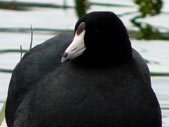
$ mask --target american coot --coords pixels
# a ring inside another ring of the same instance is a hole
[[[161,113],[158,101],[151,87],[150,74],[147,66],[137,51],[131,48],[131,44],[125,27],[119,18],[113,12],[91,12],[91,13],[84,15],[76,24],[74,33],[66,33],[55,37],[37,46],[27,53],[16,67],[13,72],[9,88],[6,110],[6,120],[9,127],[161,127]]]

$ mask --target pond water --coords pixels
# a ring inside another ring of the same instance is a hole
[[[0,28],[15,28],[13,27],[22,28],[29,28],[30,24],[35,28],[52,28],[69,29],[73,29],[77,19],[75,12],[75,10],[71,9],[64,10],[58,9],[40,8],[34,8],[29,11],[20,11],[4,10],[0,9]],[[150,61],[148,64],[150,71],[155,72],[169,72],[169,41],[155,40],[157,41],[137,40],[132,40],[132,45],[135,49],[139,51],[144,58]],[[169,127],[169,77],[152,77],[152,86],[159,100],[162,109],[163,123],[163,127]],[[30,42],[30,33],[8,32],[0,32],[0,49],[19,49],[21,44],[23,49],[28,49]],[[13,69],[20,60],[20,53],[5,53],[0,55],[0,68]],[[108,7],[97,7],[95,6],[90,8],[89,11],[100,10],[106,10],[113,11],[118,14],[121,14],[126,12],[137,11],[137,6],[134,6],[134,3],[130,0],[123,0],[114,0],[110,3],[119,3],[131,5],[135,7],[124,9],[126,8]],[[10,73],[0,73],[0,110],[7,95],[7,90],[11,75]],[[165,28],[169,28],[168,22],[169,20],[169,16],[162,14],[153,18],[149,17],[142,21],[161,27]],[[33,47],[56,35],[53,34],[44,34],[46,33],[41,34],[34,32]],[[132,15],[125,16],[121,17],[121,18],[125,25],[129,29],[135,29],[129,20],[137,14]],[[35,0],[31,0],[31,2],[41,2],[48,3],[48,2],[57,4],[61,4],[64,2],[61,0],[49,0],[51,1],[45,0],[41,1]],[[169,11],[169,1],[165,0],[166,5],[165,3],[162,11]],[[74,5],[71,0],[66,2],[68,5]],[[105,0],[94,0],[97,2],[108,2]],[[4,121],[2,126],[6,126]],[[22,1],[27,1],[25,0],[19,0]]]

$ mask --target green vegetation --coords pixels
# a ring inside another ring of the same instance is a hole
[[[127,5],[115,4],[101,3],[93,2],[89,2],[86,0],[75,0],[75,5],[77,6],[71,6],[67,5],[67,4],[66,0],[64,0],[64,4],[62,5],[53,4],[43,3],[28,2],[12,1],[7,1],[1,0],[0,3],[0,8],[12,10],[28,10],[32,8],[32,7],[47,8],[65,9],[70,9],[75,8],[79,11],[84,11],[84,7],[85,9],[88,8],[90,6],[100,6],[117,7],[132,7],[134,6]],[[83,13],[81,12],[76,12],[79,13]],[[79,8],[80,7],[82,7],[82,9]],[[78,9],[77,8],[78,6]]]
[[[151,72],[151,76],[169,76],[169,72]]]
[[[154,16],[160,13],[163,5],[163,1],[161,0],[135,0],[135,2],[139,7],[139,12],[141,12],[142,17],[146,17],[148,15]]]
[[[127,7],[128,9],[128,7],[132,8],[133,6],[125,4],[116,4],[104,3],[90,2],[90,5],[99,6],[113,7]]]
[[[20,53],[21,52],[20,49],[2,49],[4,50],[0,50],[0,54],[3,53]],[[29,51],[25,49],[23,50],[22,51],[22,52],[26,52]]]
[[[79,18],[83,16],[86,12],[87,8],[87,1],[85,0],[75,0],[75,5],[76,13]]]
[[[163,4],[162,0],[135,0],[135,3],[139,6],[139,10],[140,14],[137,16],[131,19],[131,21],[133,24],[134,25],[138,28],[139,28],[139,31],[136,37],[138,39],[156,40],[159,39],[169,39],[167,38],[165,36],[164,37],[158,28],[156,28],[149,24],[147,24],[140,22],[136,21],[139,19],[144,18],[148,16],[155,16],[159,14],[160,14]]]
[[[44,34],[58,34],[66,32],[73,32],[73,30],[71,29],[56,29],[42,28],[32,28],[33,31],[37,33]],[[29,32],[30,34],[30,28],[0,28],[0,32],[19,32],[24,33],[22,32],[28,33]]]
[[[137,12],[129,12],[122,14],[118,15],[121,16],[123,16],[135,14],[136,14],[139,10],[140,14],[136,16],[131,19],[131,23],[134,23],[132,24],[140,30],[138,31],[129,30],[129,33],[131,33],[131,37],[134,38],[139,39],[156,40],[160,39],[165,40],[169,40],[169,30],[167,30],[168,32],[164,33],[161,32],[160,29],[151,25],[146,23],[138,22],[138,19],[146,18],[148,16],[155,16],[161,13],[161,10],[163,6],[163,4],[162,0],[134,0],[135,3],[138,7],[139,8]],[[97,2],[90,2],[87,0],[74,0],[75,4],[75,6],[76,7],[67,5],[67,0],[65,0],[63,1],[63,5],[59,5],[55,4],[27,2],[11,1],[6,1],[2,0],[1,2],[0,0],[0,8],[6,9],[19,10],[29,10],[33,7],[46,8],[65,9],[75,9],[76,11],[77,17],[79,17],[79,18],[85,14],[88,9],[90,9],[91,6],[95,6],[114,7],[127,8],[131,8],[133,7],[132,5],[122,4],[99,3]],[[43,28],[45,29],[34,28],[33,30],[36,32],[41,33],[41,32],[49,34],[62,33],[62,32],[73,31],[71,30],[67,30],[51,29]],[[14,32],[18,31],[22,31],[26,32],[28,28],[4,28],[0,28],[0,31],[14,31]],[[169,13],[165,13],[165,14],[169,14]]]
[[[1,126],[5,116],[5,113],[6,101],[5,101],[1,110],[0,111],[0,126]]]
[[[1,4],[0,8],[12,10],[19,10],[23,11],[24,10],[28,10],[33,7],[48,8],[56,8],[63,9],[70,8],[74,8],[73,6],[69,6],[64,4],[64,5],[49,4],[45,3],[38,3],[26,2],[12,1],[0,1],[0,6]]]
[[[161,13],[161,11],[163,4],[162,0],[134,0],[135,4],[138,5],[140,14],[130,20],[138,29],[139,27],[139,31],[130,30],[128,31],[131,38],[153,40],[161,39],[165,40],[169,40],[169,32],[163,33],[157,28],[154,27],[149,24],[142,23],[137,21],[138,19],[147,17],[148,16],[155,16]],[[116,4],[104,3],[90,2],[86,0],[74,0],[75,4],[75,6],[76,7],[67,5],[67,0],[63,0],[63,5],[52,4],[42,3],[22,2],[16,1],[2,1],[4,0],[0,1],[1,8],[17,10],[28,10],[32,8],[32,7],[47,8],[66,9],[76,9],[76,13],[79,18],[85,14],[88,9],[92,6],[96,6],[115,7],[127,8],[131,8],[134,6],[123,4]],[[71,32],[74,30],[70,29],[58,29],[38,28],[32,28],[32,31],[39,34],[57,34],[65,32]],[[30,28],[0,28],[0,32],[30,32]],[[0,53],[21,53],[21,50],[23,54],[29,50],[24,49],[5,49],[7,50],[0,50]],[[152,72],[151,75],[154,76],[168,76],[168,73],[158,73]],[[137,10],[136,12],[128,12],[121,14],[119,14],[120,17],[128,15],[137,14]],[[13,71],[10,69],[0,69],[0,72],[6,72],[10,73]],[[145,60],[145,62],[150,62],[146,60]]]

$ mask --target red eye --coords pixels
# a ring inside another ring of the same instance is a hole
[[[80,24],[77,29],[76,32],[78,36],[85,28],[85,22],[84,22],[80,23]]]

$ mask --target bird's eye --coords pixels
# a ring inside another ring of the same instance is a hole
[[[80,23],[80,24],[77,29],[76,31],[78,35],[85,29],[85,22],[84,22]]]

